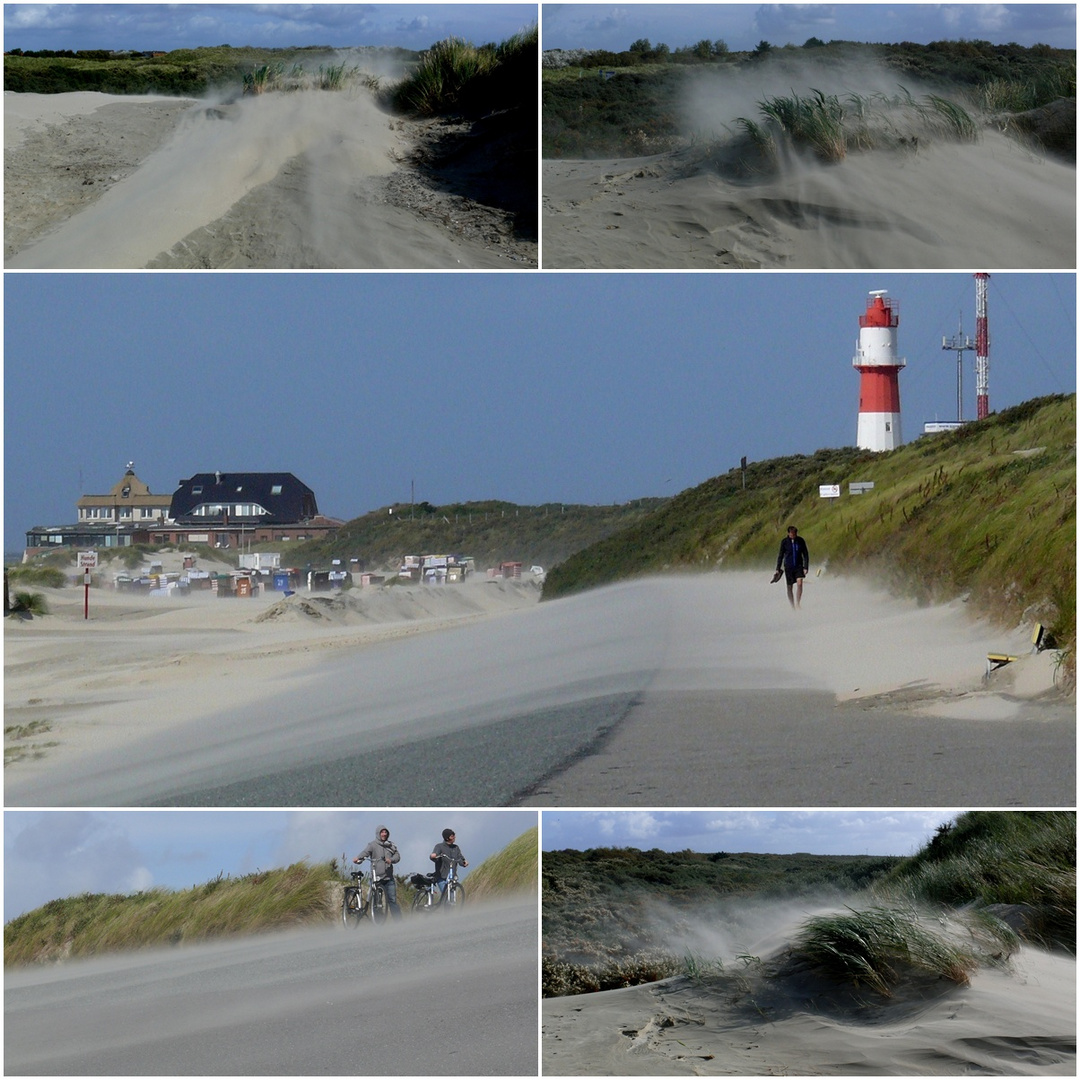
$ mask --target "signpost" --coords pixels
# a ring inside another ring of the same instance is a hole
[[[77,563],[78,567],[84,571],[84,620],[88,620],[88,601],[92,575],[92,570],[98,566],[98,554],[96,550],[78,552]]]
[[[824,498],[839,498],[841,494],[841,490],[840,485],[819,485],[819,497]]]

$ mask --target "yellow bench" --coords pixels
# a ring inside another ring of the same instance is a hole
[[[995,670],[1019,659],[1018,656],[1002,653],[987,653],[987,668],[986,672],[987,678]]]

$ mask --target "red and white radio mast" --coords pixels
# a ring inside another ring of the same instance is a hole
[[[976,383],[976,406],[977,420],[985,419],[989,414],[988,382],[989,366],[989,341],[987,303],[987,284],[990,275],[986,273],[976,273],[976,339],[975,343],[976,359],[975,363]]]

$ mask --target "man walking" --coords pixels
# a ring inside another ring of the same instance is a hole
[[[400,918],[401,913],[396,896],[396,885],[392,866],[400,861],[400,855],[395,844],[390,841],[390,832],[384,825],[377,828],[376,837],[353,861],[357,864],[362,863],[365,858],[371,858],[374,878],[381,886],[390,912],[394,918]]]
[[[800,608],[803,588],[803,581],[809,569],[809,555],[805,540],[798,536],[798,529],[791,524],[787,530],[787,536],[781,541],[773,583],[779,580],[781,574],[785,575],[788,599],[793,609]]]

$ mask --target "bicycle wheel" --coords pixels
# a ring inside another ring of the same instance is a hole
[[[342,905],[342,917],[345,927],[355,928],[358,924],[362,915],[358,891],[355,887],[346,887]]]
[[[429,890],[425,888],[417,891],[413,898],[412,905],[413,912],[426,912],[431,910],[431,894]]]
[[[450,910],[459,909],[463,907],[465,902],[465,891],[463,885],[457,882],[452,882],[448,884],[445,897],[444,902]]]
[[[384,922],[388,915],[386,898],[383,888],[376,884],[372,889],[369,900],[369,910],[370,916],[373,922],[378,924]]]

